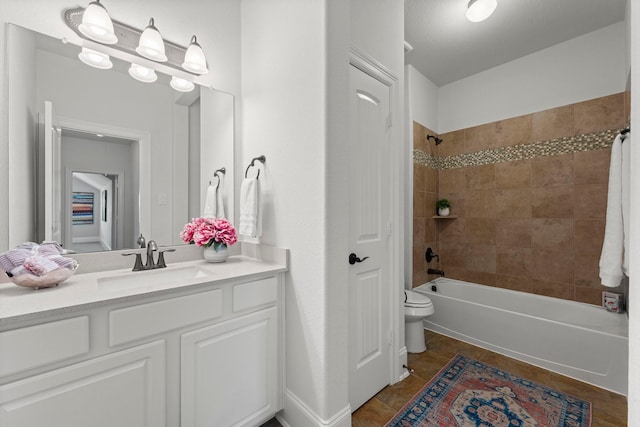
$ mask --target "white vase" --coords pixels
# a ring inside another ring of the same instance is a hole
[[[446,208],[438,208],[438,215],[441,216],[449,216],[450,214],[450,208],[448,207]]]
[[[206,261],[212,263],[218,263],[225,262],[229,256],[229,252],[227,246],[222,245],[216,250],[211,246],[203,248],[203,256]]]

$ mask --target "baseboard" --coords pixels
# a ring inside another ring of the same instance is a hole
[[[286,390],[284,400],[284,410],[278,413],[276,417],[281,424],[285,427],[300,427],[304,426],[325,427],[351,427],[351,411],[350,404],[327,420],[324,420],[308,407],[305,403],[289,390]]]

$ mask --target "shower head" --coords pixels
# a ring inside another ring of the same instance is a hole
[[[435,141],[435,145],[438,145],[442,143],[443,141],[442,139],[437,137],[433,135],[427,135],[426,140],[427,138],[427,142],[429,139],[433,139]]]

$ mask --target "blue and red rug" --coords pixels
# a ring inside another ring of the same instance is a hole
[[[516,376],[468,357],[458,354],[398,412],[385,427],[562,427],[589,427],[591,423],[591,407],[590,403]]]

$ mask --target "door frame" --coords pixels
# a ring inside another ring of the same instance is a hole
[[[66,116],[57,116],[53,126],[57,127],[87,132],[100,133],[124,139],[132,140],[136,144],[138,152],[138,192],[139,194],[138,213],[139,230],[134,235],[140,234],[149,235],[151,230],[151,132],[144,130],[127,128],[119,126],[96,122],[87,121]]]
[[[391,236],[390,235],[391,249],[389,263],[389,277],[391,282],[398,285],[389,287],[390,314],[392,323],[391,352],[389,371],[389,383],[394,384],[405,377],[402,367],[406,362],[406,348],[404,344],[404,311],[400,309],[400,293],[404,288],[404,270],[402,260],[404,249],[404,191],[399,191],[403,182],[401,178],[401,170],[403,147],[403,132],[400,96],[399,79],[393,72],[373,57],[354,46],[350,46],[349,63],[388,87],[390,95],[389,102],[390,117],[388,123],[390,135],[389,139],[391,143],[389,168],[390,172],[389,198],[392,208],[390,212]]]

